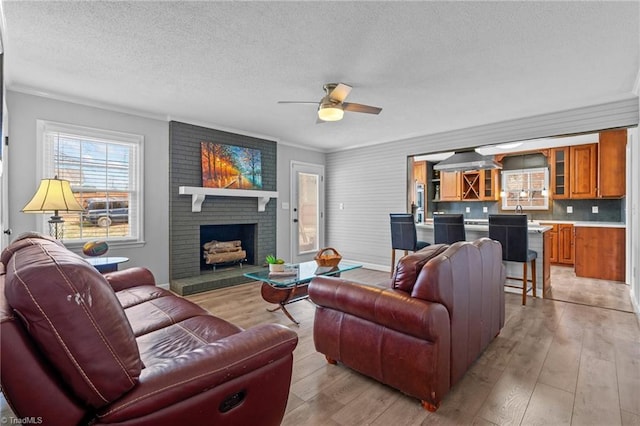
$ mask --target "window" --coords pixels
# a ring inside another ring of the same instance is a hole
[[[65,222],[64,241],[69,243],[100,239],[112,242],[142,242],[142,162],[143,136],[135,135],[38,120],[39,141],[41,141],[42,177],[51,177],[56,176],[70,181],[71,188],[78,202],[85,208],[84,212],[62,214]],[[42,223],[43,229],[48,218],[45,214]]]
[[[549,176],[547,168],[531,168],[533,169],[515,170],[502,170],[502,188],[501,197],[503,210],[516,210],[516,207],[521,206],[523,210],[548,210],[548,200]]]

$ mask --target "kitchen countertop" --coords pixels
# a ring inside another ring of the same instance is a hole
[[[540,223],[552,223],[567,224],[571,224],[577,227],[599,227],[620,228],[626,228],[626,224],[622,222],[609,222],[587,221],[565,221],[545,220],[540,221]]]
[[[609,222],[587,221],[576,221],[552,220],[535,220],[529,221],[529,233],[542,233],[552,228],[546,224],[571,224],[577,227],[598,227],[621,228],[625,228],[626,224],[622,222]],[[465,219],[465,228],[471,230],[484,231],[488,229],[488,219]],[[433,229],[433,219],[430,218],[425,220],[425,223],[415,225],[418,227],[422,227],[426,229]]]
[[[469,231],[477,231],[488,232],[488,219],[465,219],[465,229]],[[552,229],[552,227],[544,225],[540,225],[537,221],[530,221],[528,229],[529,233],[538,233],[540,234]],[[429,229],[433,229],[433,219],[427,219],[424,224],[417,223],[416,226],[418,228]]]

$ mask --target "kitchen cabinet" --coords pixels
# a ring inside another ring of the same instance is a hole
[[[499,191],[498,188],[498,171],[493,169],[487,169],[483,170],[462,172],[462,201],[494,201],[498,200]]]
[[[413,163],[413,177],[414,181],[422,184],[426,184],[427,180],[427,172],[426,161],[418,161]]]
[[[595,199],[597,196],[597,160],[598,144],[593,144],[575,145],[570,147],[569,155],[570,171],[570,198],[575,199]]]
[[[462,201],[475,201],[481,199],[481,182],[483,182],[480,171],[466,171],[462,173],[461,177],[462,193]]]
[[[549,262],[552,264],[565,265],[567,266],[574,265],[574,255],[575,251],[574,236],[574,228],[573,224],[544,223],[544,225],[553,227],[550,231],[547,232],[549,240],[549,245],[548,249],[549,255]]]
[[[499,171],[495,169],[490,170],[482,170],[483,180],[482,195],[482,199],[486,201],[495,201],[499,200]]]
[[[558,224],[558,263],[564,265],[574,265],[574,226],[571,224]]]
[[[575,230],[575,268],[576,276],[625,282],[625,228],[599,227],[577,226]]]
[[[598,155],[598,197],[603,198],[620,198],[625,196],[626,190],[626,153],[627,133],[626,129],[600,132]]]
[[[552,148],[550,155],[550,183],[552,196],[556,199],[564,199],[569,198],[570,193],[569,189],[570,177],[569,154],[569,147]]]
[[[554,199],[579,199],[620,198],[625,196],[626,188],[626,148],[627,134],[625,129],[601,132],[599,143],[561,147],[552,149],[550,155],[550,186]]]
[[[462,197],[461,172],[448,172],[442,171],[440,174],[440,201],[460,201]]]
[[[548,246],[545,250],[548,254],[550,263],[557,264],[559,259],[558,254],[558,225],[549,223],[541,223],[541,225],[551,226],[553,228],[544,234],[549,237]]]

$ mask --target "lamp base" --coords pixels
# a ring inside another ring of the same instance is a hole
[[[56,239],[62,240],[64,236],[64,221],[62,217],[58,215],[53,215],[48,222],[49,226],[49,235]]]

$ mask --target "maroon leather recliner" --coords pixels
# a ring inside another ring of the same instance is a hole
[[[433,245],[401,258],[389,287],[385,289],[356,283],[333,277],[315,277],[307,288],[310,298],[317,305],[314,326],[314,342],[317,350],[325,355],[330,363],[338,362],[421,400],[426,410],[435,411],[450,388],[460,380],[469,367],[500,331],[504,324],[505,313],[504,290],[505,274],[499,242],[485,238],[472,242],[458,242],[451,245]]]
[[[2,252],[0,269],[0,378],[4,395],[17,417],[27,417],[46,425],[180,425],[247,424],[279,425],[284,415],[290,384],[294,349],[297,344],[297,334],[284,326],[273,324],[261,325],[245,330],[212,315],[195,304],[155,286],[154,277],[146,268],[134,268],[103,275],[55,240],[31,234],[16,240]]]

